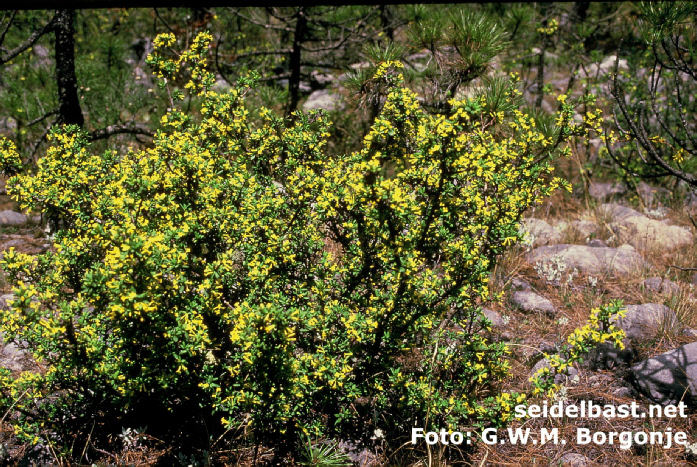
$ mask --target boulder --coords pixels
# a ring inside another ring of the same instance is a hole
[[[589,241],[588,241],[586,245],[590,247],[597,248],[607,247],[607,244],[601,239],[593,239]]]
[[[320,109],[330,111],[337,109],[341,107],[341,96],[333,93],[325,89],[312,92],[308,97],[302,107],[304,111],[314,110],[318,110]]]
[[[527,261],[533,264],[539,261],[548,261],[557,255],[566,264],[567,270],[577,269],[582,273],[590,275],[615,274],[626,274],[642,266],[643,260],[633,247],[628,245],[623,245],[618,248],[602,247],[594,247],[579,245],[559,244],[561,245],[544,246],[537,248],[526,255]]]
[[[16,212],[8,210],[3,210],[5,211],[0,212],[0,225],[19,225],[27,223],[27,217],[23,214]]]
[[[554,317],[556,313],[556,310],[551,301],[532,291],[516,291],[511,297],[511,303],[526,312],[544,313],[550,317]]]
[[[8,302],[12,300],[14,300],[15,296],[14,294],[5,294],[1,296],[0,297],[0,310],[8,310],[9,306]]]
[[[654,219],[642,215],[629,217],[617,222],[610,224],[609,227],[620,241],[628,243],[638,249],[653,248],[662,251],[671,250],[691,246],[694,242],[694,235],[688,229],[677,226],[672,226]]]
[[[595,222],[583,220],[576,220],[571,223],[573,228],[577,231],[584,237],[589,237],[592,235],[597,233],[599,229],[599,225]]]
[[[631,368],[630,380],[636,388],[650,399],[661,404],[675,404],[682,400],[689,405],[694,405],[697,400],[697,342],[694,342],[638,363]]]
[[[21,371],[27,368],[25,362],[27,358],[27,353],[21,350],[13,343],[6,344],[2,342],[0,352],[0,367],[9,369],[15,371]]]
[[[656,248],[660,250],[669,250],[693,245],[694,235],[688,229],[677,226],[672,226],[660,221],[651,218],[633,209],[616,204],[604,204],[598,207],[598,211],[610,220],[609,227],[619,241],[631,244],[636,248],[643,249],[649,247]]]
[[[539,246],[560,243],[562,236],[561,232],[553,227],[544,220],[533,218],[527,218],[522,220],[521,229],[529,233],[532,237],[534,239],[532,245],[535,246]]]
[[[579,70],[579,75],[583,77],[594,77],[614,73],[615,62],[618,56],[614,55],[611,55],[602,59],[601,63],[593,63]],[[618,64],[618,70],[628,70],[629,68],[628,63],[626,59],[619,59]]]
[[[645,215],[631,208],[617,204],[613,203],[608,203],[598,206],[598,212],[610,220],[615,222],[623,220],[628,218],[637,216],[641,217],[645,217]]]
[[[637,185],[637,191],[639,195],[642,199],[645,205],[649,207],[653,206],[661,201],[666,199],[671,196],[671,191],[663,187],[656,187],[649,185],[643,181],[640,181]]]
[[[483,308],[482,311],[483,315],[491,321],[494,327],[501,327],[505,326],[505,322],[499,313],[495,311],[488,308]]]
[[[659,294],[666,294],[666,295],[680,292],[680,286],[674,282],[667,279],[663,279],[659,277],[652,277],[645,280],[643,284],[645,288]]]
[[[627,190],[625,186],[621,184],[614,182],[591,182],[589,189],[589,195],[593,198],[601,201],[614,195],[621,195],[625,194]]]
[[[511,289],[516,290],[530,291],[532,288],[528,282],[520,278],[516,277],[514,277],[511,281]]]
[[[630,305],[626,306],[626,312],[624,317],[613,320],[617,327],[625,331],[627,338],[631,339],[646,338],[654,336],[659,330],[671,331],[675,330],[678,325],[678,321],[675,312],[663,304],[652,303],[637,305]]]

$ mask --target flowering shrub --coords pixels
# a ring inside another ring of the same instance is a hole
[[[159,36],[149,60],[170,96],[172,108],[163,118],[152,148],[129,152],[93,154],[83,134],[71,126],[52,131],[53,144],[33,175],[16,175],[8,183],[9,191],[23,206],[61,220],[54,251],[35,257],[8,250],[3,263],[17,294],[10,311],[0,318],[5,338],[29,349],[45,371],[12,376],[6,371],[0,380],[4,406],[17,409],[16,432],[35,441],[65,429],[64,421],[96,418],[127,420],[123,426],[153,425],[144,415],[168,411],[175,416],[200,409],[223,430],[243,427],[266,443],[303,432],[321,433],[362,417],[388,433],[409,426],[484,426],[505,424],[521,395],[491,391],[496,381],[507,374],[506,346],[485,339],[480,305],[489,298],[488,275],[498,255],[522,238],[517,226],[523,212],[566,182],[550,177],[549,159],[566,137],[583,131],[570,123],[570,104],[566,104],[555,141],[537,133],[531,118],[516,110],[491,112],[484,98],[453,102],[450,115],[430,116],[420,108],[416,95],[404,87],[399,62],[378,67],[375,77],[388,87],[387,101],[358,152],[339,156],[325,154],[328,123],[322,113],[295,114],[287,121],[262,108],[259,122],[251,122],[243,101],[254,80],[242,79],[237,88],[224,95],[211,91],[212,74],[206,70],[205,54],[211,37],[204,33],[178,59],[167,58],[174,36]],[[185,61],[189,63],[188,89],[199,104],[200,116],[183,112],[176,104],[184,95],[170,87]],[[0,145],[5,170],[17,171],[17,157],[9,141]],[[512,83],[508,99],[520,94]]]

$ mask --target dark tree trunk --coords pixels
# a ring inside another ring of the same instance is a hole
[[[305,7],[300,7],[297,14],[297,20],[294,33],[292,48],[289,59],[290,74],[289,83],[289,96],[290,98],[287,113],[289,114],[296,109],[299,101],[299,88],[301,77],[301,61],[302,43],[304,42],[307,29],[307,21]]]
[[[75,44],[74,37],[75,31],[73,23],[75,15],[75,10],[56,10],[56,22],[54,28],[56,41],[55,46],[56,76],[59,98],[59,117],[58,122],[62,124],[75,124],[82,127],[84,123],[84,119],[81,109],[77,89],[77,80],[75,72]]]
[[[590,1],[575,1],[573,8],[573,13],[575,21],[579,22],[581,23],[585,21],[587,17],[587,13],[590,5]]]

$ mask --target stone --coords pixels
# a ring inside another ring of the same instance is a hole
[[[640,181],[637,185],[637,191],[645,205],[649,207],[657,204],[660,200],[664,200],[668,198],[671,194],[670,190],[663,187],[656,187],[649,185],[643,181]]]
[[[637,390],[653,401],[664,405],[669,404],[676,404],[680,401],[684,401],[687,405],[694,406],[697,401],[697,342],[694,342],[638,363],[631,368],[630,380]]]
[[[8,210],[3,210],[5,211],[0,212],[0,225],[19,225],[23,224],[27,222],[27,217],[23,214]]]
[[[545,51],[544,56],[545,61],[552,61],[556,60],[560,57],[559,56],[548,51]],[[537,47],[533,47],[531,50],[532,54],[538,55],[541,53],[541,49]]]
[[[617,318],[613,319],[613,323],[619,328],[624,330],[628,339],[648,338],[654,336],[659,330],[672,331],[676,329],[678,325],[678,321],[675,312],[663,304],[655,303],[647,303],[639,305],[630,305],[626,306],[626,312],[624,317]]]
[[[338,444],[339,449],[345,453],[349,458],[353,462],[357,465],[365,466],[372,465],[378,465],[378,460],[375,454],[372,453],[371,450],[366,447],[362,447],[363,443],[358,440],[340,440]]]
[[[617,57],[616,55],[611,55],[603,59],[600,64],[597,63],[593,63],[579,70],[579,75],[582,77],[599,77],[608,74],[614,73],[614,68]],[[627,59],[619,59],[618,64],[618,70],[629,70]]]
[[[577,221],[572,221],[571,226],[577,231],[584,237],[589,237],[594,234],[598,234],[597,233],[599,229],[599,225],[595,222],[583,220],[575,220]]]
[[[646,249],[650,248],[662,251],[672,250],[691,246],[694,242],[694,234],[687,229],[679,226],[673,226],[642,215],[625,218],[617,222],[612,223],[608,226],[619,240],[630,244],[639,249]]]
[[[618,274],[626,274],[643,266],[644,262],[640,254],[630,245],[623,245],[617,248],[605,247],[593,247],[582,245],[558,244],[560,245],[543,246],[535,249],[527,254],[526,258],[529,263],[534,264],[539,261],[548,261],[557,255],[566,265],[566,270],[578,269],[582,273],[589,275]]]
[[[613,182],[610,183],[606,182],[591,182],[589,189],[589,195],[595,199],[601,201],[614,195],[621,195],[625,194],[627,190],[625,186],[621,184]]]
[[[501,327],[505,326],[505,322],[499,313],[495,311],[488,308],[483,308],[482,311],[483,315],[492,322],[493,327]]]
[[[530,291],[532,288],[528,282],[520,278],[516,277],[514,277],[511,281],[511,289],[516,290]]]
[[[621,349],[617,348],[611,342],[604,342],[599,344],[594,348],[589,351],[587,358],[588,366],[592,371],[605,370],[611,370],[623,367],[628,367],[636,355],[630,348]]]
[[[544,313],[550,317],[554,317],[556,313],[556,310],[551,301],[532,291],[516,291],[511,297],[511,303],[526,312]]]
[[[9,344],[3,344],[0,350],[0,367],[9,369],[13,371],[21,371],[25,368],[24,361],[27,357],[26,353],[18,348],[13,342]]]
[[[693,338],[697,337],[697,329],[689,328],[687,328],[683,330],[683,335],[688,337]]]
[[[659,277],[653,277],[646,279],[643,283],[645,288],[652,291],[656,293],[670,295],[668,294],[680,293],[680,286],[674,282],[667,279],[663,279]]]
[[[341,99],[340,95],[334,94],[327,90],[317,90],[310,94],[302,107],[304,111],[317,110],[321,109],[323,110],[330,111],[338,109],[341,107]]]
[[[522,220],[521,229],[529,233],[533,239],[533,246],[539,246],[560,243],[563,234],[559,231],[543,220],[534,218],[527,218]]]
[[[607,244],[601,239],[593,239],[589,241],[588,241],[586,245],[590,247],[596,248],[600,248],[607,247]]]
[[[687,228],[668,225],[667,223],[652,219],[633,209],[616,204],[602,204],[597,211],[612,221],[608,227],[613,231],[614,235],[619,241],[628,243],[639,249],[654,248],[661,250],[670,250],[692,245],[694,241],[694,235]]]
[[[581,454],[575,453],[565,453],[559,460],[549,463],[550,467],[586,467],[592,465],[593,463],[590,459],[585,456]]]
[[[633,217],[645,217],[645,215],[631,208],[617,204],[613,203],[608,203],[598,206],[598,212],[607,218],[612,221],[619,221]]]
[[[14,300],[15,296],[14,294],[5,294],[1,296],[0,297],[0,310],[8,310],[9,306],[8,302],[12,300]]]
[[[336,81],[336,77],[329,73],[323,73],[317,70],[313,70],[310,75],[311,83],[315,83],[322,87],[328,86],[332,84]]]
[[[617,55],[611,55],[604,58],[600,65],[600,69],[603,71],[610,71],[610,72],[614,71],[615,63],[617,60]],[[619,59],[618,64],[618,70],[629,70],[627,59]]]

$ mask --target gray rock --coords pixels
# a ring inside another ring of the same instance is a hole
[[[577,231],[584,237],[589,237],[592,235],[597,233],[599,229],[599,225],[595,222],[583,220],[576,220],[571,223],[572,227]]]
[[[687,336],[688,337],[693,337],[691,338],[697,337],[697,329],[689,328],[687,328],[683,330],[683,335]]]
[[[1,296],[0,297],[0,310],[8,310],[9,308],[9,301],[14,300],[15,296],[14,294],[5,294]]]
[[[593,239],[589,241],[588,241],[586,245],[590,247],[596,248],[600,248],[607,247],[607,244],[601,239]]]
[[[600,63],[600,67],[601,71],[613,71],[615,66],[615,62],[617,61],[617,55],[611,55],[604,58],[602,62]],[[627,59],[619,59],[618,64],[618,70],[629,70]]]
[[[482,311],[483,315],[491,321],[494,327],[501,327],[505,326],[505,322],[499,313],[495,311],[488,308],[483,308]]]
[[[559,374],[555,375],[554,380],[554,384],[570,384],[573,378],[578,375],[579,371],[575,366],[570,366],[568,370],[567,374]],[[551,368],[549,360],[545,357],[534,365],[529,374],[530,378],[535,375],[539,369],[544,368]]]
[[[322,73],[316,70],[312,70],[310,77],[311,81],[316,83],[320,86],[326,86],[330,85],[336,81],[336,77],[329,73]]]
[[[697,208],[697,192],[693,191],[690,191],[687,195],[685,199],[685,206],[686,208],[691,210]]]
[[[584,467],[592,465],[593,463],[590,459],[585,456],[581,454],[575,453],[566,453],[557,461],[550,463],[550,467]]]
[[[511,303],[526,312],[531,312],[544,313],[550,317],[554,317],[556,313],[556,310],[551,301],[532,291],[516,291],[511,297]]]
[[[528,291],[532,290],[532,288],[528,282],[520,278],[516,277],[514,277],[511,281],[511,289],[516,290]]]
[[[652,248],[663,251],[692,246],[694,242],[694,234],[685,228],[677,226],[672,226],[654,219],[642,215],[640,216],[634,216],[625,218],[608,226],[619,240],[630,244],[639,249]]]
[[[0,120],[0,132],[7,132],[11,131],[16,130],[17,126],[17,122],[14,118],[10,117],[1,117]]]
[[[667,199],[671,195],[671,191],[663,187],[655,187],[647,184],[641,180],[637,185],[637,191],[646,206],[650,207],[658,203],[662,200]]]
[[[697,285],[697,273],[696,273],[692,276],[690,284],[691,283],[693,285]]]
[[[520,228],[534,237],[533,246],[539,246],[558,243],[561,241],[562,235],[559,231],[543,220],[534,218],[527,218],[522,220]]]
[[[26,360],[27,356],[25,352],[21,350],[13,343],[11,343],[2,345],[2,349],[0,351],[0,367],[7,368],[14,371],[22,371],[25,367],[24,361]]]
[[[220,94],[225,94],[230,91],[232,87],[224,78],[220,77],[217,78],[211,89],[216,92]]]
[[[598,212],[602,215],[613,221],[619,221],[633,217],[646,217],[645,215],[631,208],[617,204],[613,203],[608,203],[598,206]]]
[[[378,458],[368,448],[362,447],[362,443],[360,441],[348,440],[340,440],[338,446],[349,458],[353,462],[361,466],[378,465]]]
[[[670,331],[674,331],[678,325],[678,321],[675,312],[663,304],[652,303],[637,305],[630,305],[626,306],[626,313],[624,317],[613,319],[613,323],[619,328],[625,331],[627,338],[631,339],[646,338],[654,336],[659,330]]]
[[[23,214],[8,210],[3,210],[5,211],[0,212],[0,225],[19,225],[23,224],[27,222],[27,217]]]
[[[320,109],[330,111],[341,108],[341,98],[339,95],[330,93],[328,90],[318,90],[311,93],[302,107],[304,111],[314,110],[318,110]]]
[[[587,358],[588,366],[592,371],[605,370],[610,370],[622,367],[628,367],[635,356],[634,352],[628,348],[622,349],[616,348],[612,343],[604,342],[599,344],[594,348],[589,351]]]
[[[626,274],[642,266],[643,260],[633,247],[624,244],[618,248],[602,247],[593,247],[582,245],[561,244],[557,245],[539,247],[526,255],[527,261],[533,264],[539,261],[548,261],[557,255],[566,265],[568,270],[576,268],[582,273],[590,275],[613,274]]]
[[[601,201],[614,195],[621,195],[625,194],[627,190],[625,186],[621,184],[614,182],[609,183],[607,182],[591,182],[589,189],[589,195],[597,200]]]
[[[627,387],[620,387],[613,391],[613,394],[618,397],[630,397],[632,392],[632,389]]]
[[[614,73],[614,70],[616,55],[612,55],[603,59],[601,63],[593,63],[582,68],[578,72],[581,77],[600,77],[607,74]],[[618,62],[618,70],[629,70],[627,59],[620,59]]]
[[[550,52],[546,51],[545,50],[544,57],[545,61],[551,61],[556,60],[560,57],[559,56]],[[532,54],[538,55],[541,53],[541,49],[537,47],[533,47],[531,50]]]
[[[652,277],[645,280],[643,284],[645,288],[659,294],[666,294],[666,295],[680,292],[680,286],[674,282],[667,279],[663,279],[659,277]]]
[[[631,368],[631,382],[639,391],[655,402],[662,404],[675,404],[680,401],[684,401],[687,405],[694,405],[697,400],[697,341],[641,362]]]

